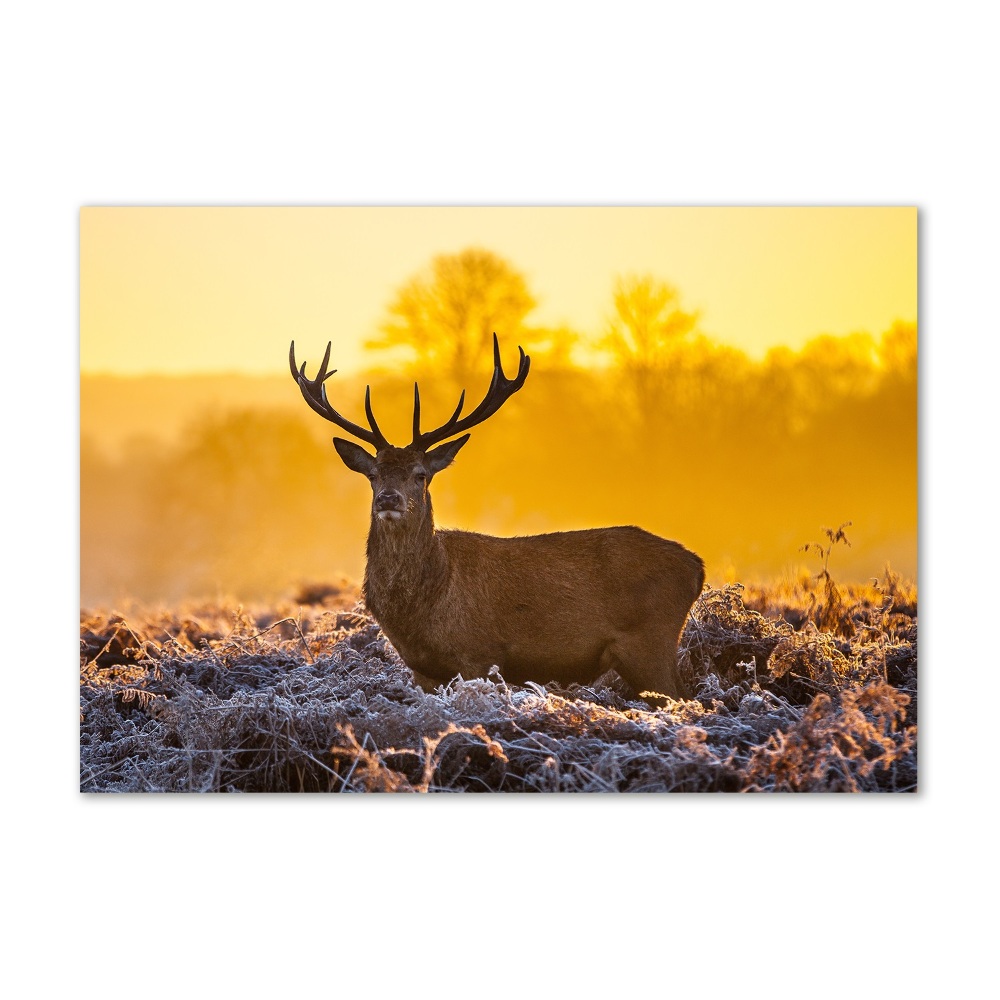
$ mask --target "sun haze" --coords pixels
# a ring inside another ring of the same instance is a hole
[[[838,576],[871,580],[886,569],[916,577],[917,541],[917,211],[908,208],[84,208],[81,214],[81,590],[84,600],[172,599],[225,592],[248,598],[288,594],[304,579],[361,578],[370,502],[369,483],[345,469],[330,443],[333,428],[306,406],[287,369],[289,340],[313,377],[331,340],[332,398],[349,420],[364,420],[366,389],[388,440],[405,444],[413,426],[413,381],[419,380],[424,428],[445,422],[464,389],[468,412],[487,391],[496,332],[508,374],[516,370],[519,345],[531,356],[531,378],[497,417],[475,427],[474,440],[434,488],[438,524],[498,535],[523,535],[629,523],[688,545],[705,560],[710,580],[751,580],[819,573],[832,557],[825,529],[839,539],[831,561]]]
[[[538,304],[530,318],[541,325],[567,325],[589,336],[599,336],[607,320],[614,281],[621,275],[646,272],[677,287],[685,308],[699,312],[702,329],[712,338],[758,357],[775,344],[797,348],[815,335],[885,330],[896,320],[917,321],[917,210],[904,207],[745,208],[545,207],[504,208],[268,207],[85,207],[80,218],[81,291],[80,295],[81,371],[86,374],[189,374],[219,372],[274,374],[283,371],[289,338],[317,350],[332,338],[341,370],[357,370],[364,364],[363,343],[375,334],[394,291],[438,255],[480,245],[506,258],[523,273]]]

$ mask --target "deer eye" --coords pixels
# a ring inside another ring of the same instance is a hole
[[[413,475],[417,482],[422,483],[427,483],[427,475],[423,472],[417,472]]]

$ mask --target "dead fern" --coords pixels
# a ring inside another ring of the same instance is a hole
[[[815,578],[823,586],[823,599],[815,596],[811,614],[812,619],[819,628],[831,631],[849,638],[853,633],[853,624],[848,613],[849,609],[845,602],[843,593],[834,580],[829,570],[830,557],[835,545],[843,543],[847,548],[852,546],[843,529],[852,525],[852,521],[841,523],[836,529],[824,528],[823,531],[827,538],[826,544],[817,542],[807,543],[801,547],[800,551],[807,552],[812,551],[817,553],[822,562],[822,568]]]
[[[771,737],[765,745],[752,751],[746,770],[749,791],[828,792],[878,790],[877,772],[881,770],[883,778],[891,774],[893,767],[909,757],[916,746],[916,727],[901,728],[910,697],[878,679],[859,690],[846,690],[836,697],[818,694],[794,726]],[[907,786],[901,789],[891,780],[893,790],[916,790],[915,768],[903,778]]]
[[[368,613],[288,602],[265,608],[230,608],[214,604],[168,611],[129,610],[127,635],[120,616],[88,614],[81,618],[81,635],[101,638],[81,663],[80,782],[84,792],[260,792],[401,791],[424,792],[684,792],[763,790],[912,791],[916,786],[916,622],[895,603],[908,600],[903,583],[883,593],[842,588],[852,602],[855,630],[850,639],[807,622],[797,631],[785,618],[746,606],[741,585],[706,590],[696,601],[681,638],[678,658],[698,697],[651,709],[611,675],[587,685],[508,684],[498,670],[491,678],[453,681],[431,692],[422,691]],[[121,663],[97,666],[94,657],[116,633],[132,653]],[[774,601],[761,591],[761,609]]]

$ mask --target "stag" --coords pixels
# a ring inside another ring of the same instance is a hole
[[[435,529],[429,486],[434,476],[449,466],[471,435],[467,432],[493,415],[525,382],[531,361],[521,347],[517,375],[509,380],[503,371],[498,341],[494,333],[494,373],[485,398],[463,418],[464,389],[452,417],[436,429],[421,432],[419,386],[414,384],[413,439],[406,447],[394,447],[380,431],[371,407],[370,386],[364,395],[368,429],[345,418],[329,403],[325,383],[337,370],[328,370],[332,344],[328,344],[316,378],[306,377],[306,363],[297,368],[293,341],[289,353],[290,370],[307,404],[321,416],[375,450],[373,454],[355,442],[334,436],[333,445],[348,468],[367,477],[373,490],[363,590],[366,606],[423,688],[460,676],[466,679],[487,677],[495,667],[507,682],[588,683],[612,669],[652,705],[688,695],[677,668],[676,649],[683,623],[704,582],[703,560],[682,546],[630,525],[517,537],[496,537],[466,531]]]

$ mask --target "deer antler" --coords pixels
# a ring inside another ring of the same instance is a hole
[[[497,335],[493,333],[494,371],[490,386],[483,400],[473,411],[463,418],[459,418],[466,397],[463,389],[456,410],[446,423],[434,430],[422,433],[419,428],[420,408],[419,389],[415,382],[414,393],[413,439],[411,446],[425,451],[428,447],[461,433],[482,422],[497,411],[524,383],[530,366],[530,359],[519,345],[519,365],[517,375],[512,379],[506,378],[503,371]]]
[[[314,379],[309,379],[305,374],[306,362],[302,364],[301,369],[297,367],[294,352],[294,341],[290,343],[289,362],[292,375],[299,387],[305,401],[318,414],[352,435],[380,450],[390,446],[377,424],[371,408],[370,399],[370,386],[366,387],[365,406],[366,414],[371,430],[366,429],[341,416],[331,405],[328,399],[324,382],[338,370],[327,371],[332,345],[328,343],[318,374]]]

